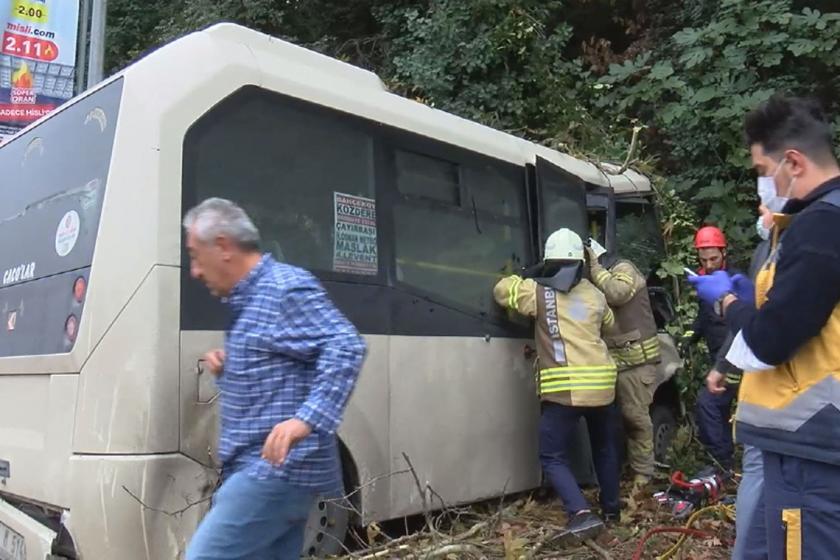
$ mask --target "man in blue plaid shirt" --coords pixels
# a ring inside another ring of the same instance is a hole
[[[307,516],[318,495],[336,493],[341,487],[341,475],[335,434],[356,381],[365,353],[365,343],[351,323],[336,309],[317,280],[306,271],[280,263],[259,252],[259,232],[244,211],[229,200],[210,198],[188,212],[184,221],[192,276],[204,282],[214,296],[223,298],[230,307],[231,315],[224,348],[208,352],[205,358],[209,370],[216,375],[220,394],[221,429],[218,455],[223,464],[222,484],[213,499],[213,506],[194,535],[187,553],[187,560],[284,559],[300,557]]]

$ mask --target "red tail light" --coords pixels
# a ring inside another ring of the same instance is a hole
[[[75,340],[77,334],[78,326],[78,320],[76,316],[71,314],[66,320],[65,325],[65,333],[67,337],[71,342]]]
[[[75,300],[80,303],[82,302],[85,296],[86,292],[86,281],[84,277],[78,277],[75,281],[73,287],[73,295]]]

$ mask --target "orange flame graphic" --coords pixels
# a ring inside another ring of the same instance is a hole
[[[24,62],[18,70],[13,73],[12,78],[12,86],[15,88],[28,89],[32,89],[32,75],[29,70],[27,64]]]

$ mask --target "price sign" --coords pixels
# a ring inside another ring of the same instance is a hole
[[[59,51],[58,47],[54,42],[38,38],[20,35],[8,32],[4,32],[2,44],[2,52],[5,54],[39,61],[50,62],[54,60],[58,57]]]
[[[0,56],[3,68],[0,74],[0,136],[8,135],[42,117],[74,95],[76,56],[80,4],[80,0],[0,0]],[[0,560],[6,560],[0,548]]]
[[[45,2],[31,2],[27,0],[14,0],[12,3],[12,17],[16,19],[28,21],[32,23],[43,24],[48,22],[49,18],[48,8]]]

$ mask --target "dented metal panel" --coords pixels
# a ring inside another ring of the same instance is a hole
[[[124,560],[178,560],[184,558],[186,546],[199,521],[209,508],[209,501],[216,483],[216,473],[179,454],[146,456],[75,456],[71,462],[71,476],[73,481],[71,499],[72,506],[65,523],[76,543],[81,560],[119,559]]]
[[[21,375],[17,376],[0,376],[0,459],[7,461],[9,476],[0,481],[0,492],[21,496],[41,502],[65,507],[69,506],[68,490],[69,486],[68,469],[78,375]]]
[[[174,267],[155,266],[135,289],[134,293],[117,320],[106,333],[83,369],[80,379],[73,444],[73,451],[77,453],[166,453],[178,450],[178,290],[180,270]]]
[[[349,452],[363,489],[360,493],[360,504],[364,522],[389,518],[391,512],[390,495],[391,483],[389,449],[389,358],[389,336],[367,336],[368,354],[356,387],[348,404],[339,433],[340,439]],[[180,377],[181,381],[181,452],[203,465],[218,467],[215,452],[218,439],[218,392],[212,375],[204,369],[201,360],[207,350],[223,347],[223,333],[219,331],[183,331],[181,335]]]

